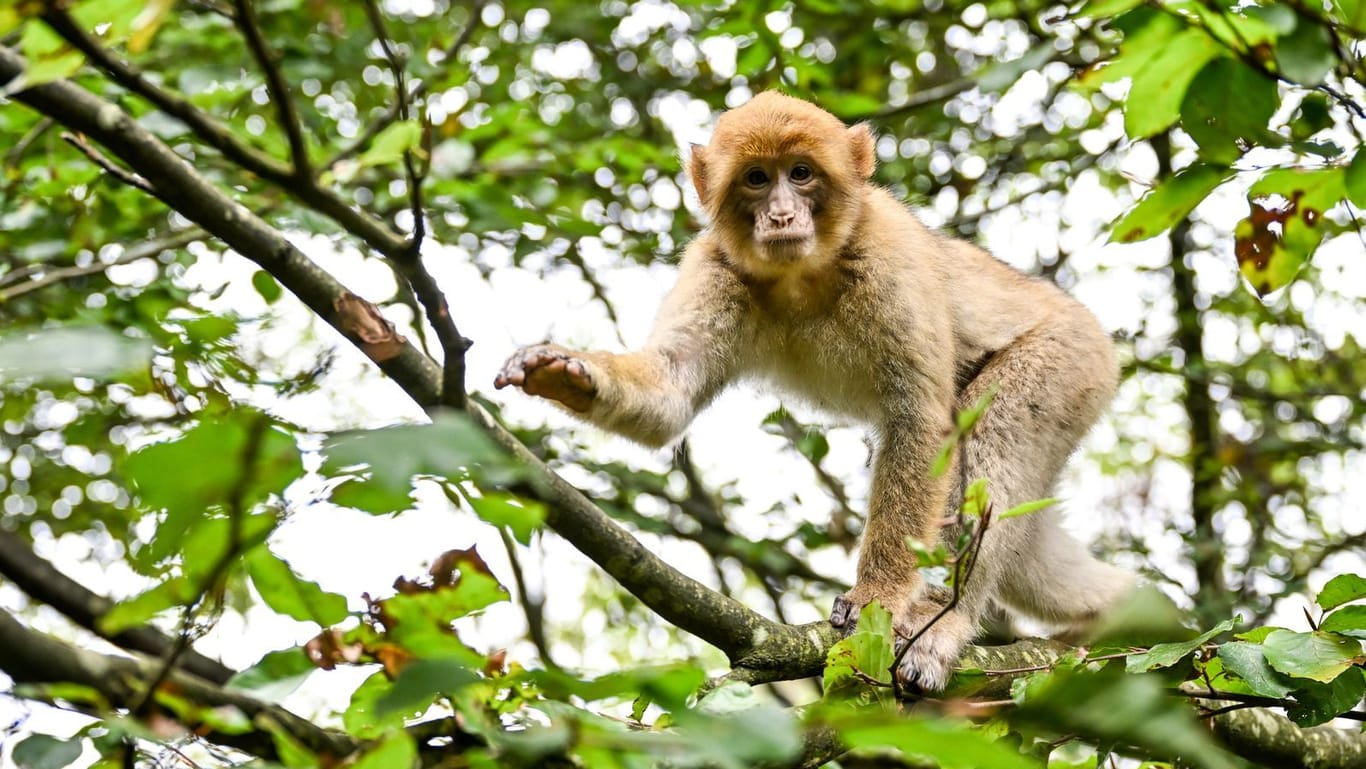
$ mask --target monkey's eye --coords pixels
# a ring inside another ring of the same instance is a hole
[[[755,168],[748,171],[745,176],[745,183],[752,187],[760,187],[768,183],[769,177],[763,170]]]
[[[802,164],[798,164],[793,167],[790,172],[790,177],[794,182],[801,183],[809,181],[813,178],[814,172],[808,165]]]

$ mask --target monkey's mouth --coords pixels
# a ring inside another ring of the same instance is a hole
[[[790,247],[799,246],[814,239],[815,235],[814,222],[808,217],[801,217],[796,220],[780,225],[767,221],[761,217],[756,221],[754,229],[754,237],[757,242],[764,245],[782,247]]]

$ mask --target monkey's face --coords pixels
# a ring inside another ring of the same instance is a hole
[[[823,184],[811,160],[799,157],[752,163],[742,172],[734,188],[737,213],[742,220],[752,222],[751,232],[755,250],[770,259],[781,261],[807,256],[815,249],[817,242],[816,214]]]
[[[742,106],[721,115],[709,145],[693,147],[689,161],[690,176],[711,222],[713,231],[727,254],[752,269],[785,271],[792,263],[832,259],[846,244],[859,217],[867,181],[875,166],[873,137],[865,125],[846,127],[837,117],[807,102],[773,92],[764,92]]]

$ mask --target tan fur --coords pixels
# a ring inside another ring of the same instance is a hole
[[[930,231],[886,191],[866,182],[873,169],[873,138],[864,126],[849,127],[808,102],[765,92],[721,117],[710,145],[694,149],[689,170],[712,225],[689,244],[676,282],[642,351],[623,355],[571,352],[550,344],[526,348],[513,356],[495,381],[560,401],[594,424],[653,446],[678,438],[696,414],[730,381],[746,377],[765,380],[832,412],[863,421],[874,429],[876,449],[868,517],[854,589],[837,601],[831,622],[852,629],[859,608],[874,598],[893,610],[899,631],[910,635],[942,605],[923,586],[904,541],[937,542],[945,515],[958,509],[957,472],[934,478],[928,470],[959,409],[972,405],[992,385],[1000,387],[994,402],[959,455],[969,479],[986,477],[996,510],[1048,496],[1065,460],[1111,399],[1118,375],[1110,343],[1090,313],[1050,283],[1027,277],[969,244]],[[939,689],[984,617],[1005,607],[1068,629],[1087,622],[1129,588],[1129,576],[1096,560],[1058,527],[1052,510],[990,526],[977,567],[956,609],[932,627],[907,654],[898,675],[909,684]],[[756,233],[788,225],[792,199],[814,223],[814,236],[774,244],[764,242]]]

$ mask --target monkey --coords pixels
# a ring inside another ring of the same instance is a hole
[[[812,103],[770,90],[719,116],[709,144],[692,147],[687,169],[708,224],[684,249],[675,286],[665,297],[644,347],[628,354],[572,351],[549,342],[525,347],[511,355],[493,383],[552,400],[587,422],[650,446],[667,446],[729,382],[758,379],[833,414],[869,425],[874,446],[867,515],[853,588],[836,599],[829,618],[833,626],[852,633],[861,607],[875,600],[890,611],[902,640],[924,629],[895,670],[899,683],[924,691],[940,691],[984,620],[1000,613],[1030,617],[1069,632],[1084,628],[1131,589],[1130,574],[1098,560],[1061,528],[1054,508],[991,523],[984,532],[972,572],[948,611],[943,589],[926,588],[907,538],[933,548],[964,497],[959,479],[986,478],[994,510],[1048,497],[1067,458],[1113,398],[1119,375],[1112,344],[1092,313],[1049,281],[1027,276],[973,245],[930,229],[886,189],[874,183],[875,139],[867,124],[848,125]],[[930,472],[957,414],[992,390],[995,396],[967,439],[955,448],[950,472]]]

